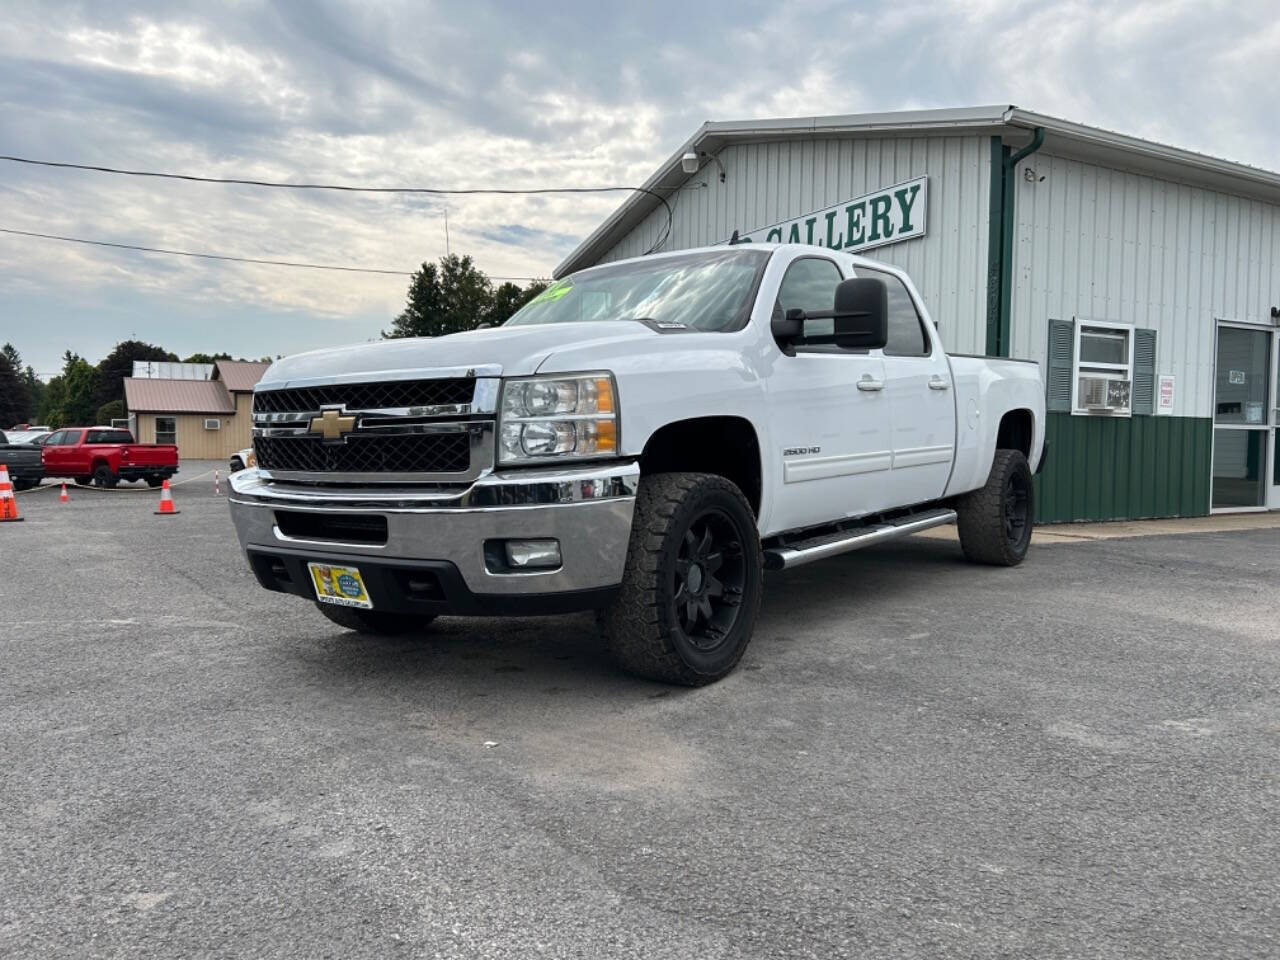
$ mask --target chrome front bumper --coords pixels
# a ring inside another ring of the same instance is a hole
[[[268,480],[253,468],[230,475],[229,505],[240,544],[250,557],[269,555],[400,569],[416,563],[438,570],[473,597],[449,604],[461,611],[474,608],[469,599],[553,594],[568,596],[615,587],[622,579],[639,476],[639,464],[626,463],[551,469],[526,469],[491,473],[462,488],[312,486]],[[386,517],[386,540],[378,543],[346,542],[326,536],[303,539],[282,532],[275,512]],[[503,572],[490,569],[484,549],[485,540],[552,539],[560,541],[562,566],[548,571]]]

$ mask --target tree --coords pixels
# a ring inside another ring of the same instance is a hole
[[[202,353],[195,353],[183,359],[182,362],[187,363],[213,364],[220,360],[232,360],[231,354],[223,352],[214,354]]]
[[[31,365],[27,365],[22,375],[30,400],[30,410],[34,413],[42,408],[46,386],[39,378]]]
[[[484,321],[490,326],[500,326],[537,295],[546,290],[549,284],[543,281],[532,281],[528,287],[523,288],[507,280],[494,289],[492,303]]]
[[[114,400],[98,408],[94,419],[97,424],[106,425],[110,425],[113,419],[124,419],[126,415],[125,406],[123,400]]]
[[[21,378],[10,357],[11,346],[6,343],[4,351],[0,351],[0,429],[7,429],[18,423],[29,422],[30,412],[30,400],[26,387]]]
[[[99,405],[94,403],[99,382],[99,371],[78,355],[68,350],[64,354],[64,367],[62,375],[64,394],[60,409],[63,425],[82,426],[92,425],[93,418]]]
[[[123,378],[132,376],[134,361],[178,361],[178,356],[158,346],[135,340],[127,340],[119,343],[97,366],[99,377],[92,401],[93,409],[115,400],[123,400]]]
[[[40,424],[48,426],[53,429],[57,429],[68,424],[63,412],[63,405],[66,394],[65,382],[62,376],[54,376],[45,386],[41,403],[37,410],[37,419]]]
[[[476,268],[470,256],[447,255],[441,258],[439,265],[426,263],[411,278],[405,309],[394,320],[391,331],[382,333],[387,338],[422,336],[433,337],[476,328],[483,322],[490,311],[493,299],[492,285],[486,276]]]
[[[0,430],[21,422],[29,422],[34,410],[31,392],[22,374],[22,361],[18,352],[11,343],[5,343],[0,350]]]

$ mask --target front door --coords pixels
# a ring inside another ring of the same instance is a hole
[[[843,350],[833,345],[798,347],[795,356],[779,356],[767,380],[770,434],[775,450],[763,460],[779,464],[780,475],[775,477],[776,496],[766,532],[778,532],[881,511],[896,503],[891,480],[892,450],[890,404],[886,390],[885,361],[877,352]],[[780,286],[775,310],[798,308],[813,311],[832,311],[836,287],[844,278],[836,262],[821,256],[803,256],[790,264]],[[808,321],[806,335],[822,335],[832,321]]]
[[[956,422],[950,366],[942,346],[931,338],[916,302],[904,282],[895,275],[858,266],[857,275],[881,280],[886,284],[888,296],[888,339],[883,352],[892,419],[892,482],[897,505],[908,506],[935,500],[943,495],[950,475],[954,454]]]
[[[1280,423],[1277,419],[1276,351],[1275,334],[1270,330],[1240,325],[1220,324],[1217,331],[1211,508],[1220,511],[1259,509],[1280,505],[1276,495],[1276,434]]]

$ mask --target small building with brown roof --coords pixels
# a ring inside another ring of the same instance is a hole
[[[142,378],[124,378],[125,402],[138,443],[176,443],[180,458],[226,460],[233,453],[252,444],[252,391],[270,364],[265,362],[218,361],[209,380]]]

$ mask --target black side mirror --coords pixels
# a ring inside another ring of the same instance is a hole
[[[781,345],[785,345],[803,337],[803,329],[806,316],[804,309],[793,308],[786,310],[785,315],[776,309],[771,321],[771,331],[776,341]]]
[[[888,289],[883,281],[870,278],[853,278],[841,282],[836,287],[834,309],[830,311],[807,312],[796,308],[787,310],[785,314],[775,313],[771,320],[771,332],[785,353],[794,354],[794,345],[817,345],[834,344],[842,349],[879,349],[887,344]],[[806,320],[833,319],[833,333],[829,335],[804,336],[804,325]]]
[[[887,286],[882,280],[870,278],[855,278],[842,281],[836,288],[834,316],[834,339],[837,346],[843,349],[879,349],[887,345],[887,323],[888,307]]]

